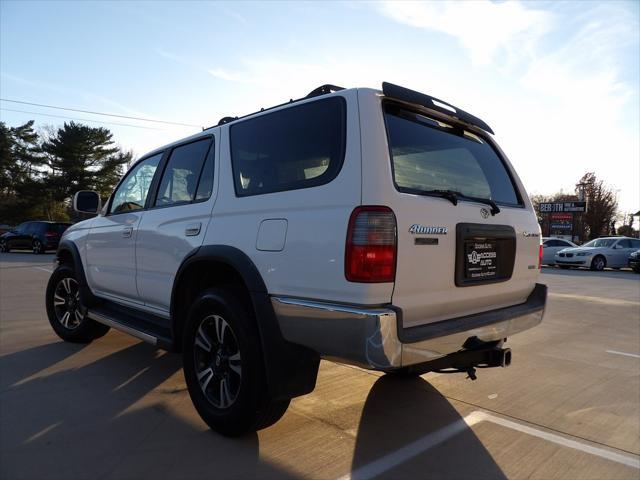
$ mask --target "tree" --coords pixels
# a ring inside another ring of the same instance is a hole
[[[618,206],[616,192],[602,182],[604,181],[598,179],[593,172],[587,172],[580,180],[578,184],[583,188],[584,197],[587,202],[587,210],[584,216],[584,221],[586,233],[589,239],[597,238],[599,236],[612,234],[616,231],[611,231],[616,219]]]
[[[108,129],[100,127],[96,128],[87,126],[70,121],[56,131],[55,135],[44,142],[41,148],[47,157],[47,163],[51,170],[47,179],[52,200],[58,202],[68,200],[77,190],[96,190],[104,199],[110,194],[123,172],[122,166],[129,163],[132,158],[132,153],[123,151],[113,143],[112,134]]]
[[[9,127],[4,123],[0,121],[0,223],[4,222],[13,224],[18,223],[25,218],[35,218],[40,214],[38,206],[41,198],[43,185],[42,170],[45,161],[40,148],[38,135],[33,128],[33,120],[17,127]]]

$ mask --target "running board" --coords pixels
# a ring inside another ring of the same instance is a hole
[[[119,330],[165,350],[173,351],[174,349],[170,319],[162,317],[108,300],[102,299],[100,303],[89,308],[88,316],[101,323]]]
[[[153,345],[157,345],[158,341],[157,337],[156,337],[123,324],[112,318],[94,311],[89,310],[87,314],[91,319],[107,326],[111,327],[128,334]]]

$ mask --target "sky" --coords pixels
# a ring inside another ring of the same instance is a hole
[[[640,1],[491,2],[482,0],[422,2],[152,2],[58,2],[52,0],[41,2],[0,0],[0,98],[196,125],[189,127],[78,113],[0,101],[0,120],[14,127],[34,118],[38,127],[59,126],[70,118],[85,120],[88,125],[109,127],[119,145],[137,155],[216,124],[221,117],[245,114],[304,95],[325,82],[347,87],[380,87],[385,80],[441,98],[485,120],[496,133],[495,137],[517,170],[530,195],[571,192],[584,172],[592,171],[617,191],[621,212],[637,212],[640,208]]]

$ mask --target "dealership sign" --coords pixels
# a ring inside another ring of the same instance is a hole
[[[539,209],[540,213],[567,212],[586,212],[586,201],[577,201],[575,202],[564,202],[542,203],[539,204]]]

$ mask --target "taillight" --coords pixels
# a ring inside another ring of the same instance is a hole
[[[540,244],[539,249],[539,260],[538,269],[541,269],[543,258],[543,246],[544,245]]]
[[[56,237],[58,237],[58,234],[55,232],[46,232],[45,235],[45,237],[51,238]]]
[[[393,282],[395,278],[396,262],[396,222],[394,213],[390,208],[382,206],[361,206],[353,210],[349,221],[345,257],[345,276],[347,280],[352,282],[373,283]]]

